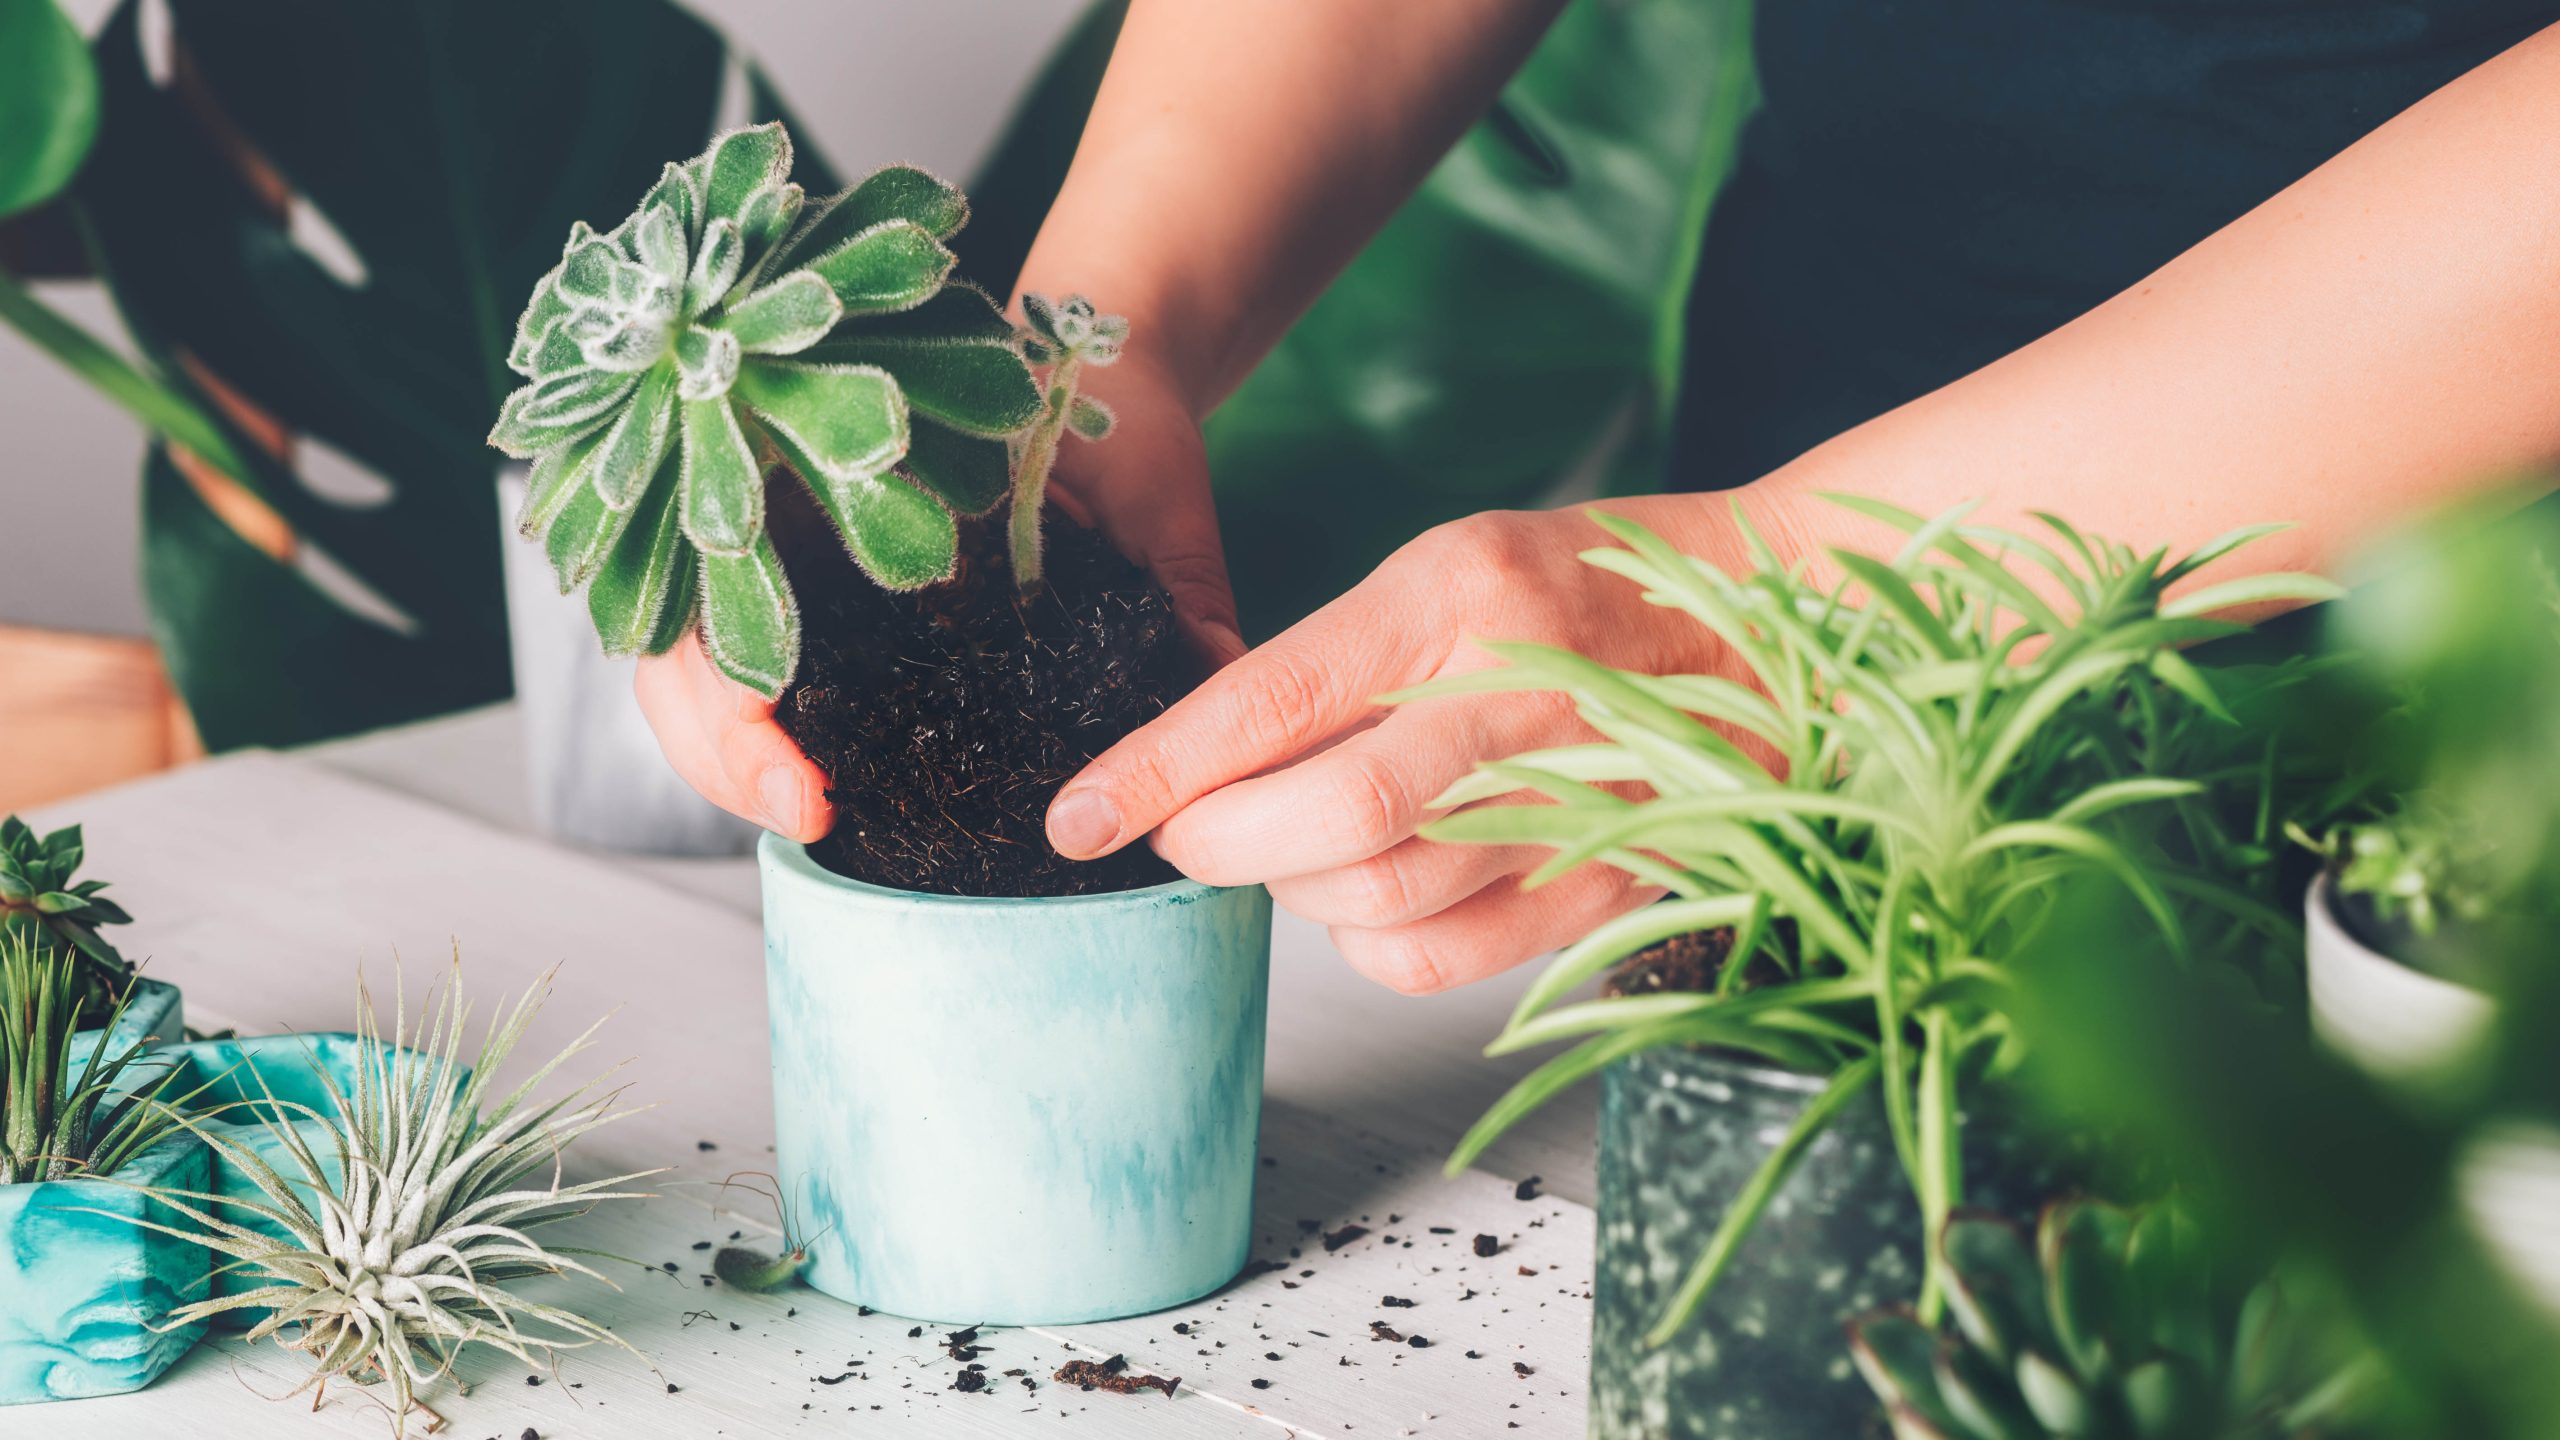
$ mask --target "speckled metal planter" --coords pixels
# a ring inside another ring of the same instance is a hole
[[[807,1278],[818,1290],[899,1316],[946,1323],[1065,1323],[1144,1313],[1192,1300],[1228,1282],[1248,1260],[1267,1008],[1270,900],[1260,888],[1214,889],[1187,881],[1118,894],[1041,899],[980,899],[886,891],[821,869],[801,847],[768,835],[761,844],[779,1177],[814,1239]]]
[[[209,1268],[206,1250],[130,1222],[148,1215],[171,1224],[180,1219],[124,1185],[149,1185],[202,1191],[211,1175],[207,1148],[193,1136],[179,1136],[136,1159],[109,1181],[87,1179],[0,1186],[0,1405],[117,1394],[147,1386],[194,1344],[203,1326],[164,1328],[174,1308],[201,1293]]]
[[[1643,1339],[1749,1177],[1823,1087],[1825,1080],[1684,1049],[1631,1056],[1605,1074],[1600,1127],[1591,1435],[1597,1440],[1792,1440],[1857,1436],[1876,1406],[1847,1358],[1843,1323],[1871,1306],[1917,1299],[1923,1251],[1917,1203],[1893,1148],[1880,1094],[1847,1110],[1806,1151],[1696,1317],[1665,1346],[1648,1350]],[[2029,1214],[2054,1187],[2056,1173],[2003,1126],[1976,1120],[1963,1131],[1969,1205]]]

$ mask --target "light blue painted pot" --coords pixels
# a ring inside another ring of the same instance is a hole
[[[86,1179],[0,1186],[0,1405],[115,1394],[143,1388],[195,1344],[203,1325],[164,1328],[174,1308],[200,1295],[208,1270],[207,1250],[131,1223],[147,1215],[164,1223],[184,1223],[125,1184],[202,1191],[210,1178],[210,1155],[201,1140],[182,1134],[129,1163],[112,1181]]]
[[[777,1123],[777,1175],[812,1240],[809,1282],[823,1292],[907,1318],[950,1323],[1061,1324],[1151,1312],[1195,1299],[1227,1283],[1249,1258],[1268,993],[1270,899],[1260,888],[1216,889],[1187,881],[1119,894],[1033,899],[959,898],[879,889],[826,872],[797,845],[767,834],[760,844]]]
[[[284,1130],[316,1159],[337,1190],[342,1159],[327,1082],[352,1096],[359,1071],[362,1041],[350,1033],[282,1035],[202,1041],[171,1047],[193,1070],[179,1088],[189,1092],[205,1086],[190,1104],[203,1130],[243,1149],[284,1177],[307,1206],[316,1199]],[[251,1203],[272,1204],[245,1167],[218,1145],[213,1147],[211,1193]],[[218,1298],[257,1288],[264,1283],[257,1274],[221,1269],[228,1259],[217,1259],[209,1293]],[[267,1310],[254,1308],[226,1312],[213,1320],[217,1330],[247,1330],[266,1317]],[[241,1210],[226,1208],[216,1212],[224,1219],[282,1238],[281,1228]]]

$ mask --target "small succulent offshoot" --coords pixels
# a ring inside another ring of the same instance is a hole
[[[957,561],[956,517],[986,513],[1007,493],[1010,439],[1041,416],[1042,401],[1013,329],[986,294],[954,279],[950,240],[969,215],[962,192],[911,166],[884,167],[834,199],[805,205],[785,128],[771,123],[725,133],[694,160],[668,165],[635,212],[606,232],[579,223],[523,313],[507,363],[528,382],[506,400],[489,442],[534,467],[520,529],[545,540],[562,594],[587,585],[590,613],[607,653],[664,653],[698,621],[707,652],[724,673],[770,699],[797,669],[800,616],[766,524],[766,474],[780,467],[802,482],[858,564],[880,585],[907,590],[949,577]]]
[[[775,1207],[781,1230],[782,1254],[771,1256],[740,1246],[724,1246],[714,1253],[713,1270],[719,1281],[732,1288],[758,1294],[773,1293],[797,1283],[810,1262],[810,1246],[826,1232],[811,1236],[802,1228],[777,1178],[760,1171],[731,1176],[724,1186],[736,1185],[768,1199]],[[769,1189],[741,1183],[743,1179],[761,1179]]]
[[[1048,367],[1041,417],[1016,444],[1009,524],[1010,558],[1018,588],[1025,593],[1037,590],[1042,578],[1042,518],[1047,484],[1065,433],[1091,443],[1107,438],[1116,420],[1110,408],[1079,391],[1082,370],[1116,364],[1129,334],[1126,317],[1097,314],[1091,300],[1076,294],[1058,301],[1027,291],[1022,298],[1027,324],[1022,350],[1030,364]]]
[[[652,1171],[563,1184],[561,1155],[576,1139],[626,1114],[599,1076],[552,1099],[537,1099],[534,1089],[590,1045],[595,1026],[506,1092],[493,1079],[526,1032],[548,991],[548,976],[492,1021],[468,1067],[461,1056],[469,1014],[458,978],[448,974],[413,1027],[402,1004],[386,1034],[368,993],[358,1009],[358,1071],[351,1087],[314,1061],[329,1104],[321,1114],[266,1096],[258,1117],[290,1162],[283,1170],[197,1116],[186,1122],[257,1187],[257,1200],[159,1188],[146,1191],[190,1224],[139,1223],[215,1251],[249,1282],[238,1293],[183,1305],[172,1316],[181,1325],[234,1309],[268,1311],[246,1337],[304,1352],[315,1368],[295,1391],[323,1391],[331,1381],[390,1388],[387,1406],[402,1432],[426,1389],[448,1376],[466,1349],[484,1345],[536,1367],[558,1350],[603,1344],[632,1349],[606,1327],[563,1307],[518,1295],[509,1285],[533,1277],[573,1275],[612,1284],[586,1263],[596,1252],[542,1244],[534,1232],[611,1200],[647,1198],[625,1187]],[[330,1139],[315,1147],[286,1113],[325,1120]]]
[[[0,822],[0,933],[23,936],[32,943],[72,953],[79,958],[85,992],[99,1009],[127,988],[135,968],[98,934],[99,926],[131,923],[129,914],[103,894],[108,881],[73,879],[86,853],[80,825],[69,826],[41,837],[13,814]]]
[[[176,1066],[150,1067],[142,1043],[110,1055],[109,1044],[124,1004],[114,1004],[84,1051],[78,1040],[85,1007],[73,954],[38,946],[24,931],[0,931],[0,1185],[111,1176],[129,1161],[182,1130],[182,1121],[163,1097],[181,1072]],[[126,1072],[141,1064],[129,1082]]]
[[[2219,1283],[2195,1224],[2173,1200],[2135,1211],[2075,1199],[2047,1207],[2033,1239],[2001,1217],[1959,1212],[1939,1232],[1955,1326],[1942,1336],[1902,1307],[1869,1312],[1849,1325],[1856,1367],[1885,1405],[1897,1440],[2043,1440],[2047,1437],[2118,1437],[2122,1440],[2267,1440],[2332,1433],[2353,1416],[2371,1378],[2370,1362],[2336,1343],[2317,1311],[2294,1302],[2273,1277],[2244,1288]]]

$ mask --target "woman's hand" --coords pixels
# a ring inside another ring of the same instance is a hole
[[[1471,638],[1528,640],[1566,647],[1613,666],[1653,672],[1698,671],[1718,663],[1701,628],[1681,614],[1644,603],[1633,584],[1583,564],[1577,554],[1608,539],[1579,509],[1551,512],[1490,512],[1436,528],[1402,548],[1352,591],[1233,665],[1103,755],[1064,788],[1047,817],[1051,843],[1070,857],[1100,856],[1153,832],[1153,847],[1187,875],[1217,885],[1265,883],[1283,906],[1322,923],[1356,970],[1404,993],[1425,993],[1478,979],[1571,940],[1655,894],[1612,868],[1591,865],[1530,893],[1515,882],[1547,856],[1541,849],[1444,845],[1415,838],[1431,800],[1480,761],[1595,738],[1562,697],[1550,694],[1446,695],[1382,712],[1372,697],[1437,677],[1495,664]],[[1686,548],[1723,562],[1734,543],[1718,498],[1679,496],[1608,503]]]
[[[1208,485],[1199,427],[1180,393],[1148,352],[1133,348],[1118,366],[1088,372],[1083,390],[1113,407],[1118,421],[1111,438],[1097,446],[1070,439],[1060,457],[1052,494],[1075,518],[1098,526],[1118,548],[1151,571],[1172,594],[1183,631],[1208,666],[1221,666],[1243,652]],[[834,824],[824,776],[773,719],[775,705],[720,673],[692,633],[672,650],[640,661],[635,683],[636,696],[672,767],[701,794],[728,811],[797,842],[823,837]]]

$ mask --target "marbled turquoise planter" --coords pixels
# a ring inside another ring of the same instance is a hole
[[[0,1405],[114,1394],[144,1387],[176,1361],[202,1334],[201,1324],[162,1330],[173,1309],[201,1292],[209,1268],[208,1251],[129,1222],[148,1213],[167,1223],[179,1220],[118,1183],[86,1179],[0,1186]],[[210,1179],[209,1152],[200,1140],[180,1135],[138,1158],[114,1177],[127,1184],[203,1190]]]
[[[1144,1313],[1192,1300],[1228,1282],[1248,1260],[1267,1006],[1270,900],[1259,888],[1220,890],[1185,882],[1119,894],[1030,900],[936,896],[878,889],[825,872],[798,846],[769,835],[760,843],[778,1140],[776,1172],[815,1235],[809,1281],[824,1292],[908,1318],[951,1323],[1064,1323]]]
[[[1923,1257],[1918,1203],[1896,1155],[1879,1092],[1845,1110],[1800,1159],[1696,1316],[1664,1346],[1648,1349],[1644,1340],[1749,1177],[1823,1087],[1826,1080],[1691,1050],[1667,1049],[1635,1055],[1605,1072],[1600,1126],[1591,1431],[1594,1440],[1778,1440],[1861,1435],[1878,1406],[1848,1360],[1844,1323],[1867,1308],[1917,1300]],[[1976,1107],[1962,1134],[1969,1205],[2028,1217],[2065,1183],[2066,1168],[1986,1107]]]
[[[183,995],[177,986],[139,977],[133,984],[131,996],[107,1051],[109,1059],[139,1044],[146,1047],[175,1044],[184,1039]],[[92,1029],[76,1032],[74,1058],[84,1063],[100,1032]]]
[[[238,1145],[294,1183],[303,1171],[286,1141],[265,1122],[276,1116],[328,1172],[335,1189],[340,1152],[332,1119],[336,1112],[323,1079],[323,1071],[351,1096],[357,1075],[362,1043],[352,1034],[292,1034],[194,1042],[170,1048],[193,1068],[182,1089],[208,1086],[192,1103],[205,1130]],[[218,1147],[213,1147],[211,1192],[254,1203],[269,1203],[247,1171]],[[228,1257],[220,1257],[210,1281],[210,1295],[224,1296],[256,1288],[263,1282],[254,1274],[219,1270]],[[212,1322],[220,1330],[246,1330],[265,1317],[264,1309],[247,1309],[223,1313]],[[275,1235],[278,1227],[229,1209],[222,1216]],[[292,1186],[307,1202],[313,1198],[306,1183]]]

